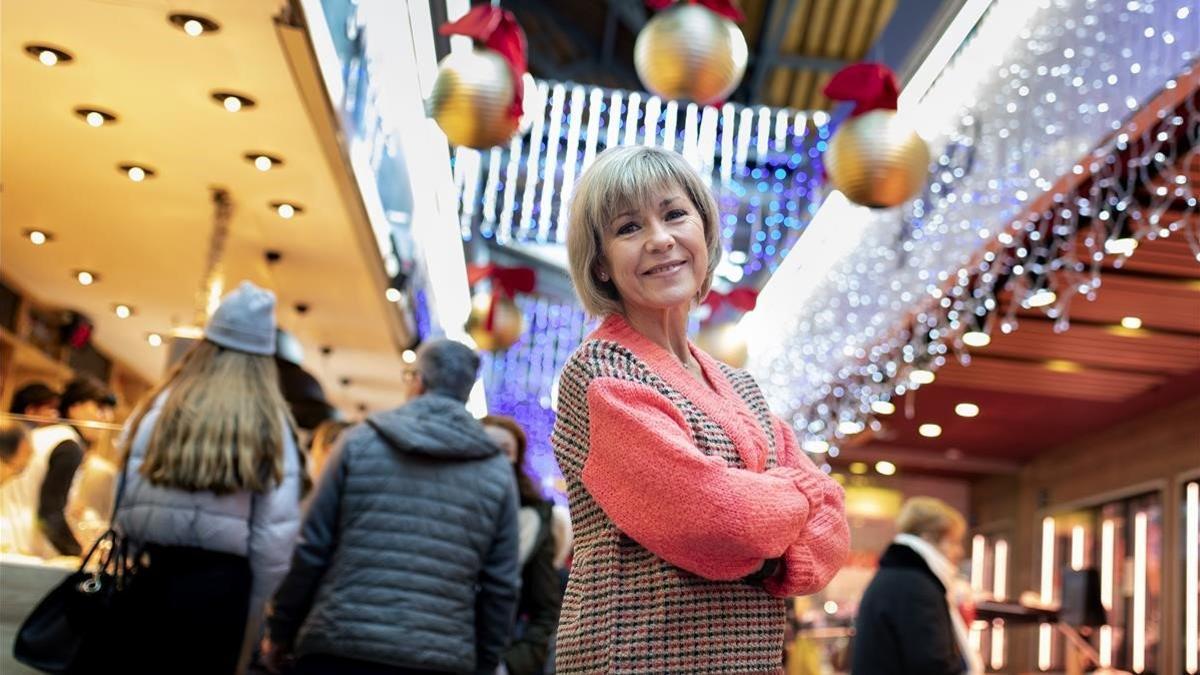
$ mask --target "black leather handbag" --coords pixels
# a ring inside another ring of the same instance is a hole
[[[123,623],[120,617],[140,565],[140,552],[133,551],[131,542],[111,527],[91,547],[78,569],[47,594],[22,623],[14,643],[14,657],[21,663],[48,673],[101,672],[112,671],[104,666],[120,662],[111,639]],[[123,469],[112,514],[115,518],[124,488],[125,477]]]

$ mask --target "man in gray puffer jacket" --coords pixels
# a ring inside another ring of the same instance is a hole
[[[508,642],[518,598],[518,499],[510,463],[464,406],[480,364],[476,354],[460,343],[440,339],[421,346],[411,384],[416,398],[399,408],[370,416],[366,422],[347,431],[319,480],[288,573],[272,603],[262,653],[272,671],[294,654],[297,673],[494,673]]]

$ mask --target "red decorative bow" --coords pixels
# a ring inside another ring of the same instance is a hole
[[[456,21],[443,24],[439,29],[440,35],[464,35],[481,43],[486,47],[495,51],[508,63],[514,89],[514,98],[509,110],[510,116],[515,119],[520,118],[523,112],[523,76],[527,70],[526,41],[523,31],[512,13],[490,4],[489,3],[477,5]]]
[[[698,4],[716,13],[737,23],[744,21],[744,16],[741,12],[734,4],[732,0],[689,0],[691,4]],[[650,9],[654,11],[660,11],[675,3],[675,0],[645,0],[645,5]]]
[[[736,288],[727,293],[711,291],[703,303],[710,308],[714,315],[722,306],[726,304],[743,311],[752,311],[756,306],[758,291],[751,288]]]
[[[887,66],[877,63],[858,63],[843,68],[832,77],[824,89],[824,94],[831,99],[841,101],[852,101],[856,104],[850,116],[855,117],[877,109],[896,110],[899,90],[895,75]]]
[[[530,267],[504,267],[492,264],[486,265],[468,265],[468,285],[473,286],[485,279],[491,279],[492,298],[485,324],[485,329],[491,331],[494,326],[494,318],[497,301],[502,297],[511,299],[518,293],[531,293],[536,286],[536,271]]]

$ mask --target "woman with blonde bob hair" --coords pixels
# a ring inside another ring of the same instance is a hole
[[[132,615],[119,632],[137,636],[139,646],[122,654],[122,673],[233,673],[246,665],[266,601],[286,573],[298,530],[302,463],[292,431],[292,421],[281,392],[273,356],[275,348],[274,295],[245,282],[225,298],[206,326],[205,334],[140,405],[125,430],[126,463],[119,488],[115,527],[144,551],[143,566],[130,588]]]
[[[773,673],[781,671],[785,620],[784,597],[820,590],[842,565],[849,548],[842,489],[801,453],[790,425],[773,416],[751,375],[719,363],[687,340],[687,314],[707,294],[720,253],[717,204],[698,174],[679,155],[661,148],[630,146],[607,149],[579,179],[571,209],[568,248],[572,279],[584,308],[604,320],[571,357],[561,373],[557,422],[551,439],[567,484],[576,532],[575,555],[559,624],[556,664],[558,673]]]

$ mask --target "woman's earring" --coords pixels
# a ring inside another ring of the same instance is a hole
[[[609,278],[607,274],[602,272],[600,274],[599,272],[599,277],[602,282],[608,282]]]

